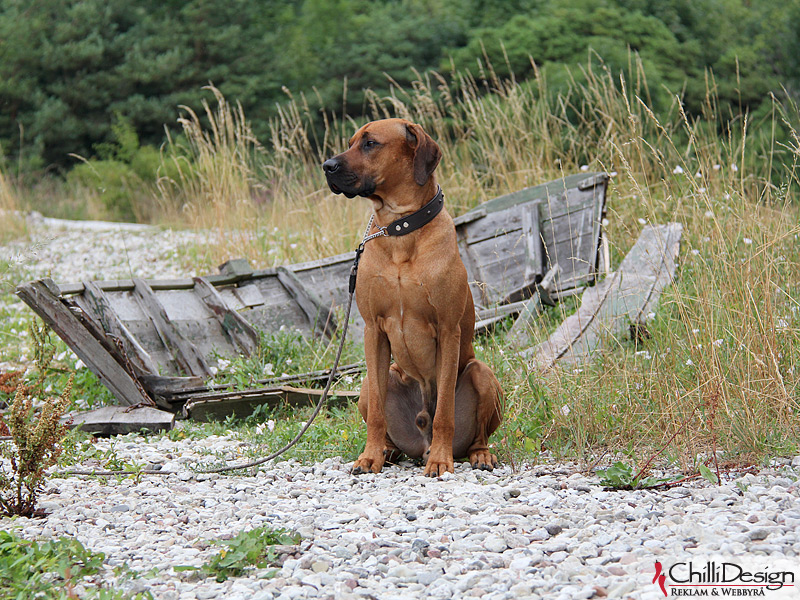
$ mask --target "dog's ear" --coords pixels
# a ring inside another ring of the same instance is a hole
[[[414,150],[414,159],[413,163],[414,177],[416,183],[421,186],[425,184],[439,163],[442,155],[440,148],[428,134],[418,124],[408,124],[406,127],[406,138],[408,143]]]

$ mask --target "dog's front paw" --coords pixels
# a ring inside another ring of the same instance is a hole
[[[496,456],[492,454],[487,450],[478,450],[470,453],[469,457],[470,463],[474,469],[487,470],[492,470],[499,465]]]
[[[454,468],[452,452],[438,452],[430,451],[425,468],[424,475],[430,477],[438,477],[447,472],[454,473]]]
[[[366,450],[365,450],[354,463],[351,472],[352,474],[357,475],[365,473],[379,473],[382,469],[386,457],[382,451],[376,454],[370,453]]]

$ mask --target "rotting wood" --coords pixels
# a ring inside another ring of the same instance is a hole
[[[17,293],[65,342],[85,364],[93,364],[93,370],[100,380],[124,406],[151,402],[150,398],[144,395],[134,379],[107,350],[86,328],[60,299],[58,287],[50,280],[40,280],[20,285],[17,289]]]
[[[204,377],[208,377],[212,374],[205,360],[190,341],[185,339],[170,320],[163,306],[149,285],[143,279],[134,279],[134,296],[138,299],[143,310],[152,321],[155,328],[164,345],[172,350],[174,358],[187,374]]]
[[[330,339],[337,328],[336,320],[332,312],[333,306],[324,307],[318,296],[306,288],[293,272],[283,267],[277,267],[277,276],[279,281],[294,299],[306,315],[312,330],[317,335],[323,335]]]
[[[138,367],[142,372],[152,374],[158,373],[158,368],[154,361],[112,309],[105,293],[93,281],[83,281],[84,291],[81,297],[84,301],[83,308],[88,313],[101,325],[105,333],[122,344],[122,351],[126,353],[127,358]]]
[[[238,418],[245,418],[250,415],[260,406],[266,405],[271,408],[277,408],[283,406],[297,407],[315,405],[324,390],[283,386],[275,388],[228,392],[216,392],[196,395],[184,405],[183,412],[185,417],[200,421],[206,421],[224,418],[233,414]],[[357,400],[359,396],[358,392],[330,390],[327,402],[329,406],[342,406]]]
[[[174,426],[176,414],[146,406],[133,409],[117,406],[106,406],[93,410],[65,415],[64,422],[71,428],[76,428],[88,433],[104,436],[117,435],[145,431],[151,433],[171,430]]]
[[[543,260],[543,241],[541,235],[539,216],[539,204],[533,204],[522,207],[523,223],[523,232],[526,244],[526,253],[527,257],[525,275],[525,282],[534,283],[542,276]]]
[[[206,278],[200,277],[194,277],[195,289],[198,296],[206,305],[217,319],[225,332],[240,351],[247,355],[255,351],[259,342],[259,336],[255,329],[236,311],[230,308],[214,286],[210,284]]]
[[[474,328],[476,334],[485,332],[493,325],[503,320],[510,315],[518,313],[522,308],[526,301],[519,301],[508,304],[495,306],[490,308],[476,310],[476,320]]]
[[[541,314],[544,306],[554,304],[551,294],[555,286],[561,267],[557,264],[550,269],[538,285],[533,297],[526,300],[508,334],[508,338],[516,348],[525,347],[530,341],[530,329],[532,321]]]
[[[489,302],[486,292],[486,286],[481,283],[484,279],[481,270],[481,268],[467,240],[464,227],[457,230],[457,241],[461,257],[466,270],[475,306],[485,307]]]
[[[522,356],[530,356],[532,364],[543,370],[551,369],[559,360],[571,364],[583,363],[601,347],[605,340],[619,340],[632,325],[643,326],[649,312],[653,311],[662,291],[673,280],[683,227],[676,222],[665,225],[649,225],[645,227],[636,243],[617,270],[596,286],[584,292],[580,309],[564,321],[548,340],[536,347],[522,352]]]
[[[287,386],[293,387],[306,386],[326,381],[330,375],[330,368],[310,372],[258,380],[253,383],[257,386],[253,391],[275,391]],[[228,384],[213,384],[201,385],[196,387],[186,386],[182,389],[175,391],[171,397],[172,403],[181,404],[206,393],[230,393],[232,385]],[[341,366],[337,369],[336,376],[340,378],[348,376],[352,377],[363,373],[366,367],[364,361]]]

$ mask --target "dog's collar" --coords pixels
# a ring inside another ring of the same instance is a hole
[[[403,236],[421,228],[435,218],[443,208],[443,202],[444,196],[441,187],[437,185],[437,192],[431,201],[429,202],[419,210],[409,216],[398,219],[386,226],[384,235],[395,236]]]
[[[443,208],[443,193],[440,186],[437,186],[437,192],[431,201],[414,213],[406,217],[394,221],[387,226],[378,228],[377,232],[370,234],[374,220],[374,214],[371,216],[362,240],[355,252],[355,258],[351,270],[349,280],[349,291],[351,295],[355,291],[358,266],[367,242],[377,237],[390,236],[402,236],[421,228],[435,218]]]

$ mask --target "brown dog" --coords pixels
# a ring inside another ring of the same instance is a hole
[[[367,446],[354,464],[353,473],[380,472],[387,453],[398,450],[410,456],[427,458],[425,474],[434,477],[453,470],[453,457],[468,457],[474,468],[490,469],[498,463],[488,449],[488,438],[501,421],[501,389],[491,369],[475,357],[472,345],[475,313],[465,268],[459,254],[453,220],[442,207],[442,196],[433,173],[442,155],[438,146],[420,126],[402,119],[387,119],[366,124],[351,137],[349,150],[324,162],[323,167],[331,190],[349,197],[364,196],[373,201],[374,221],[371,233],[385,232],[367,243],[360,264],[356,288],[357,305],[365,323],[364,339],[367,370],[358,407],[367,425]]]

